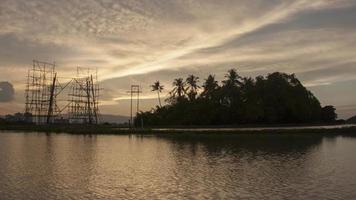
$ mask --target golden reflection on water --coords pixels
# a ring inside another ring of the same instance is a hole
[[[0,199],[162,199],[219,199],[223,198],[274,199],[284,199],[343,198],[356,197],[356,180],[352,175],[356,174],[356,159],[353,155],[356,150],[356,139],[351,137],[334,137],[275,135],[264,136],[260,135],[245,135],[225,137],[208,137],[204,138],[190,137],[123,136],[105,135],[94,136],[57,134],[17,133],[3,132],[0,135]]]

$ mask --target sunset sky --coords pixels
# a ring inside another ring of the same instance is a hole
[[[195,74],[200,77],[201,83],[209,73],[216,74],[217,80],[222,80],[226,71],[235,67],[241,75],[254,77],[277,71],[296,74],[303,84],[317,96],[323,105],[335,105],[340,118],[347,118],[356,114],[356,0],[140,0],[19,0],[0,0],[0,87],[8,82],[14,86],[15,94],[5,88],[0,89],[0,115],[24,111],[24,91],[26,80],[26,71],[31,65],[33,59],[49,62],[55,62],[59,77],[70,77],[74,75],[78,66],[97,69],[103,91],[101,113],[124,115],[129,115],[129,104],[127,92],[131,84],[141,84],[143,92],[142,109],[146,111],[157,104],[156,94],[150,91],[149,85],[158,79],[165,87],[163,98],[171,88],[171,83],[174,78]],[[68,81],[63,78],[62,82]]]

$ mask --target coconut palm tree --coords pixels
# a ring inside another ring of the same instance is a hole
[[[193,75],[189,75],[186,80],[186,82],[188,85],[187,89],[189,90],[188,96],[190,101],[194,100],[197,94],[197,90],[201,87],[197,84],[199,81],[199,77]]]
[[[204,89],[201,95],[203,97],[209,99],[211,99],[219,88],[218,82],[215,80],[215,76],[213,75],[209,75],[207,79],[205,79],[205,81],[203,85],[203,89]]]
[[[157,91],[158,99],[160,107],[162,107],[161,103],[160,94],[164,88],[164,86],[159,83],[161,82],[157,81],[152,85],[151,84],[152,91]]]
[[[173,89],[170,93],[173,98],[178,97],[178,99],[179,99],[184,96],[185,92],[186,94],[186,89],[185,87],[186,83],[184,82],[182,78],[176,78],[173,83]]]
[[[239,105],[240,97],[240,88],[242,85],[242,78],[237,72],[235,69],[231,69],[227,71],[229,72],[225,75],[225,80],[222,81],[223,85],[222,88],[223,96],[222,100],[224,105],[229,106],[229,107],[233,105]]]
[[[226,79],[223,82],[224,86],[228,88],[231,88],[239,86],[242,84],[241,79],[242,79],[240,75],[238,75],[237,71],[234,69],[230,69],[229,71],[228,69],[228,72],[225,76]]]

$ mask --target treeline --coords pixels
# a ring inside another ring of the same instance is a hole
[[[166,125],[226,125],[249,124],[273,124],[296,123],[316,123],[325,122],[327,123],[335,121],[337,117],[334,106],[328,106],[322,107],[318,99],[300,83],[293,73],[292,75],[277,72],[270,74],[265,77],[259,76],[254,79],[249,77],[241,77],[236,70],[232,69],[227,72],[224,80],[220,83],[216,80],[214,75],[210,75],[204,80],[202,85],[199,85],[199,78],[193,75],[188,76],[185,80],[182,78],[178,78],[173,81],[173,89],[169,94],[166,105],[161,106],[159,95],[163,88],[158,81],[152,86],[153,91],[157,91],[159,103],[160,105],[150,111],[139,113],[135,119],[137,125],[142,123],[153,126]]]

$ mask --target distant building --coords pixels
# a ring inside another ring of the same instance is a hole
[[[32,117],[31,113],[19,113],[20,112],[13,114],[14,115],[9,114],[4,117],[5,121],[10,122],[28,122],[26,123],[32,122]]]
[[[62,117],[60,118],[55,118],[53,122],[55,124],[68,124],[69,123],[69,119],[67,119]]]

